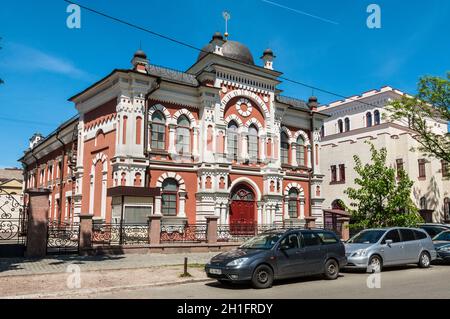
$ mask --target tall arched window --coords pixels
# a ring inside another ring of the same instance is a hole
[[[122,143],[125,144],[126,144],[127,137],[126,133],[127,135],[127,122],[128,118],[127,116],[123,116],[123,121],[122,138]]]
[[[152,149],[163,150],[165,149],[165,124],[166,120],[165,117],[162,112],[158,111],[156,111],[152,114],[151,133],[151,147]]]
[[[289,164],[289,156],[288,158],[289,150],[289,139],[288,135],[284,132],[282,132],[281,135],[281,141],[280,145],[281,151],[281,163],[284,164]]]
[[[297,189],[293,188],[291,188],[289,192],[288,207],[289,217],[292,218],[297,218],[298,216],[299,207],[298,196],[299,195]]]
[[[303,137],[301,136],[300,135],[297,139],[296,144],[296,156],[297,164],[300,166],[305,165],[305,142]]]
[[[338,121],[338,133],[342,133],[343,131],[343,122],[340,118]]]
[[[345,118],[344,123],[345,121],[345,129],[346,133],[348,131],[350,131],[350,120],[349,118]]]
[[[227,133],[227,146],[228,156],[232,157],[233,159],[237,159],[238,147],[238,128],[237,124],[233,121],[231,121],[228,126]]]
[[[141,144],[141,132],[142,118],[138,116],[136,119],[136,144],[139,145]]]
[[[165,179],[162,185],[161,206],[161,211],[163,215],[168,216],[176,216],[177,214],[178,191],[178,184],[176,180],[171,178]]]
[[[258,157],[258,129],[253,125],[251,125],[248,130],[248,150],[249,158],[255,161]]]
[[[374,125],[379,125],[380,123],[380,112],[377,110],[375,110],[374,113]]]
[[[426,210],[427,208],[427,201],[425,197],[421,197],[420,200],[420,209],[422,210]]]
[[[179,155],[180,154],[189,154],[190,152],[190,122],[187,116],[183,115],[178,118],[177,125],[178,125],[176,131],[177,138],[176,149]]]
[[[366,127],[371,127],[372,125],[372,114],[369,112],[367,112],[366,115]]]

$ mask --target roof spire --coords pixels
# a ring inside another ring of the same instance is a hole
[[[228,13],[230,12],[224,11],[222,15],[225,20],[225,31],[224,35],[226,40],[228,40],[229,33],[228,32],[228,20],[232,19],[231,18],[231,15]]]

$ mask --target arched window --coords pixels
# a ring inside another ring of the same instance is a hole
[[[320,136],[323,138],[325,135],[325,130],[324,125],[322,125],[320,131]]]
[[[142,123],[142,119],[139,115],[137,118],[136,116],[136,144],[139,145],[141,144],[141,134],[142,126],[141,128]]]
[[[427,208],[427,201],[425,197],[421,197],[420,200],[420,209],[422,210],[426,210]]]
[[[371,127],[372,125],[372,114],[369,112],[367,112],[366,115],[366,127]]]
[[[252,160],[256,160],[258,157],[258,132],[257,128],[253,125],[251,125],[248,130],[248,150],[249,158]]]
[[[126,132],[127,134],[127,122],[128,118],[127,116],[123,116],[123,121],[122,138],[122,143],[125,144],[126,144],[127,137]]]
[[[178,184],[176,180],[171,178],[165,179],[162,185],[161,206],[161,211],[163,215],[168,216],[176,216],[177,214],[178,191]]]
[[[237,124],[233,121],[231,121],[228,126],[227,133],[227,146],[228,156],[232,157],[233,159],[237,159],[238,149],[238,128]]]
[[[380,112],[377,110],[375,110],[374,113],[374,125],[379,125],[380,123]]]
[[[303,137],[301,136],[300,135],[297,139],[296,144],[296,157],[297,163],[300,167],[301,166],[305,165],[305,142]]]
[[[163,150],[165,149],[165,124],[166,120],[165,117],[162,112],[158,111],[156,111],[152,114],[151,133],[151,147],[152,149]]]
[[[299,205],[298,198],[298,194],[299,196],[297,189],[293,188],[291,188],[289,192],[288,207],[289,217],[292,218],[297,218],[298,216]]]
[[[350,120],[349,118],[345,118],[344,123],[345,121],[345,129],[346,133],[348,131],[350,131]]]
[[[340,120],[338,120],[338,133],[342,133],[343,131],[343,122],[340,118]]]
[[[289,151],[289,139],[288,135],[284,132],[282,132],[281,135],[281,141],[280,145],[281,151],[281,163],[284,164],[289,164],[289,159],[288,155]]]
[[[450,198],[446,197],[444,200],[444,219],[447,223],[450,219]]]
[[[190,152],[190,122],[187,116],[183,115],[178,118],[177,125],[176,134],[177,138],[176,149],[179,155],[180,154],[189,154]]]

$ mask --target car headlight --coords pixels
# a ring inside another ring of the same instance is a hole
[[[367,251],[364,249],[361,249],[357,250],[350,256],[355,257],[361,257],[366,255]]]
[[[249,258],[240,258],[236,259],[228,263],[227,266],[240,266],[245,263],[245,261]]]

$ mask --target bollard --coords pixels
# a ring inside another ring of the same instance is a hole
[[[183,276],[188,276],[187,267],[188,263],[188,259],[186,256],[184,259],[184,272]]]

